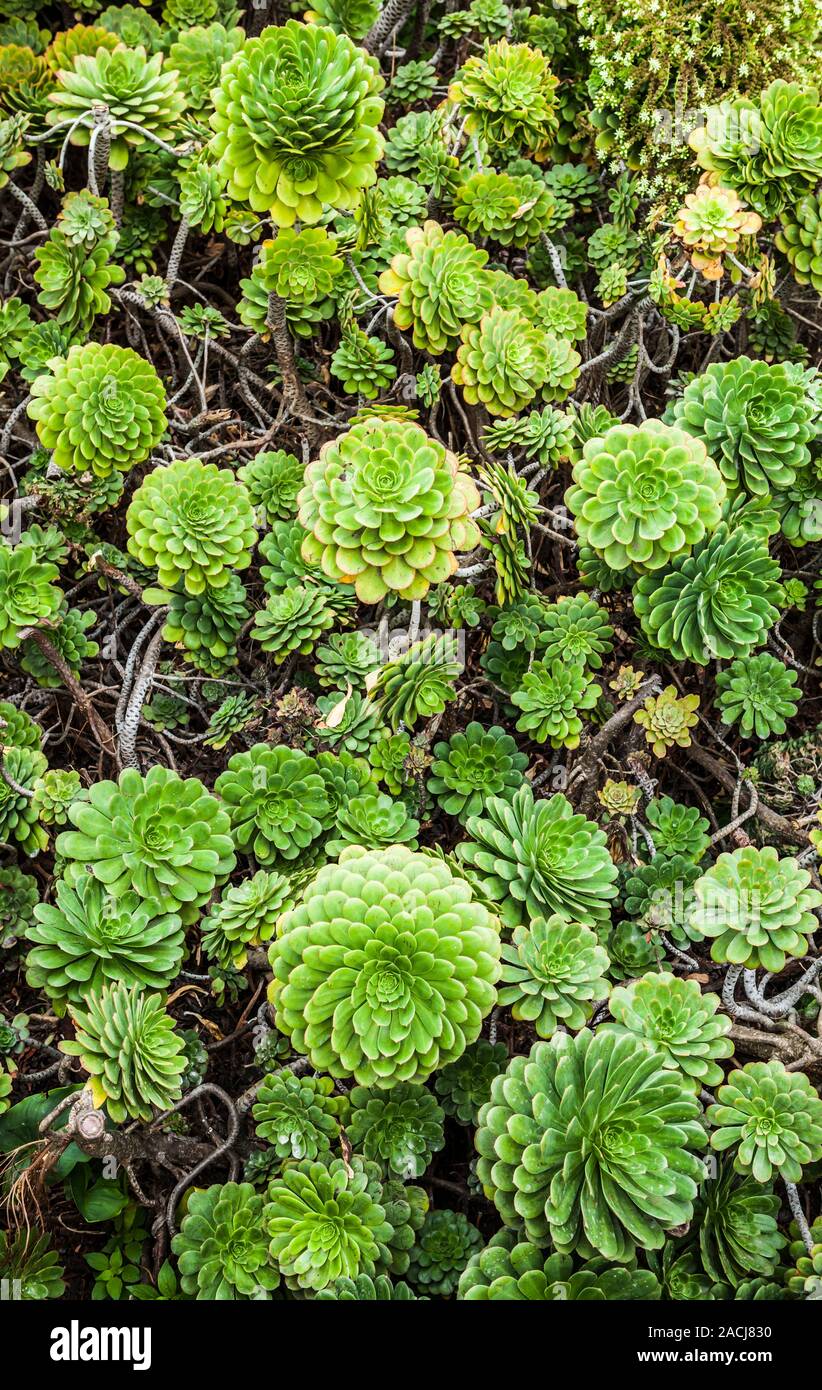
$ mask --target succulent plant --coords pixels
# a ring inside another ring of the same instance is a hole
[[[743,1280],[734,1291],[734,1299],[740,1301],[789,1301],[793,1296],[785,1286],[761,1277],[750,1280]]]
[[[698,1230],[700,1259],[705,1272],[717,1283],[725,1282],[736,1288],[753,1273],[769,1276],[776,1269],[785,1240],[777,1225],[780,1201],[769,1185],[758,1182],[749,1176],[739,1176],[730,1162],[721,1160],[715,1180],[705,1182],[695,1210],[695,1224]]]
[[[168,63],[178,74],[179,82],[188,106],[199,112],[210,107],[210,94],[219,82],[223,66],[243,45],[245,37],[242,29],[216,22],[183,28],[177,35],[169,50]],[[99,22],[106,23],[105,10]]]
[[[547,356],[547,370],[545,383],[542,389],[542,399],[547,402],[563,402],[575,388],[581,362],[580,355],[567,340],[549,333],[545,335],[545,345]]]
[[[160,584],[170,590],[181,582],[187,593],[196,595],[228,584],[232,570],[247,568],[256,538],[251,504],[245,489],[230,470],[195,459],[181,459],[149,473],[134,494],[127,515],[130,552],[145,566],[157,568]]]
[[[381,209],[394,227],[404,227],[422,222],[425,217],[427,202],[427,194],[425,188],[415,180],[402,175],[379,179],[376,187],[380,198]]]
[[[156,916],[152,906],[131,891],[115,899],[107,895],[102,884],[88,874],[78,872],[72,884],[59,879],[56,890],[56,905],[40,904],[34,910],[35,923],[26,930],[27,941],[35,943],[26,960],[27,977],[35,987],[42,987],[63,1013],[67,1004],[80,1007],[91,992],[97,993],[110,982],[160,991],[168,987],[178,973],[184,954],[184,933],[180,917],[172,911]]]
[[[22,355],[26,338],[31,328],[31,319],[28,307],[18,297],[13,297],[0,302],[0,381],[4,378],[10,369],[13,361],[17,361]]]
[[[548,663],[560,658],[567,661],[578,662],[591,670],[600,670],[604,656],[612,650],[613,629],[609,623],[605,610],[583,593],[563,598],[545,608],[537,643],[541,659]]]
[[[338,753],[323,751],[318,754],[316,760],[324,784],[329,807],[326,823],[330,825],[344,808],[364,792],[373,792],[375,787],[371,769],[365,758],[352,755],[344,748]]]
[[[706,1143],[697,1100],[684,1077],[664,1069],[658,1052],[637,1038],[584,1030],[573,1037],[559,1032],[548,1042],[536,1042],[528,1057],[514,1057],[505,1074],[493,1081],[491,1099],[481,1110],[476,1140],[480,1156],[478,1175],[508,1226],[524,1225],[529,1238],[543,1244],[548,1236],[560,1254],[577,1250],[584,1258],[595,1252],[620,1262],[630,1259],[636,1249],[660,1249],[666,1231],[689,1220],[704,1170],[696,1152]]]
[[[429,138],[421,142],[417,148],[413,171],[421,183],[431,190],[434,199],[451,202],[459,182],[460,168],[457,156],[451,154],[443,138],[443,131],[434,127]]]
[[[442,138],[442,128],[441,119],[435,111],[409,111],[409,115],[402,115],[388,133],[385,143],[384,165],[387,170],[416,176],[419,172],[420,149]]]
[[[782,211],[781,218],[781,229],[775,237],[775,244],[787,257],[797,283],[810,285],[818,294],[822,294],[822,205],[818,196],[809,193],[793,206]]]
[[[7,1018],[0,1014],[0,1055],[9,1058],[22,1054],[31,1039],[28,1027],[29,1015],[22,1012],[11,1018]]]
[[[318,460],[308,466],[300,499],[300,522],[310,531],[301,550],[308,563],[319,563],[330,578],[355,584],[357,595],[362,602],[376,603],[390,591],[411,599],[424,597],[430,584],[442,582],[458,568],[454,551],[474,549],[479,533],[469,514],[479,503],[478,491],[468,475],[459,471],[457,459],[416,424],[371,417],[323,447]]]
[[[586,403],[570,408],[567,414],[572,436],[570,456],[575,463],[581,459],[584,446],[589,440],[604,437],[610,429],[620,424],[619,418],[614,416],[603,406],[596,406]]]
[[[186,164],[179,172],[179,209],[181,215],[189,225],[205,234],[223,231],[228,206],[224,196],[222,179],[217,169],[205,157],[201,156]],[[140,291],[145,299],[145,288]],[[167,295],[167,288],[164,284],[164,290]]]
[[[552,660],[540,660],[533,662],[523,677],[520,688],[514,691],[511,700],[522,712],[517,721],[517,729],[527,733],[536,741],[549,743],[553,748],[566,747],[573,748],[579,745],[583,725],[580,713],[592,709],[602,693],[601,688],[590,680],[583,667],[572,660],[568,664],[559,657]]]
[[[533,411],[517,419],[506,418],[494,420],[484,432],[484,444],[494,453],[506,452],[512,448],[520,448],[527,460],[537,459],[544,466],[554,466],[568,455],[570,447],[570,428],[565,414],[551,407]],[[491,488],[504,482],[501,470],[497,467],[484,470],[484,477]],[[524,479],[517,478],[513,488],[517,492],[525,488]],[[504,477],[507,484],[511,478],[510,473]]]
[[[628,987],[614,989],[609,1000],[609,1008],[615,1023],[607,1026],[608,1031],[627,1032],[649,1041],[662,1056],[664,1066],[681,1071],[693,1080],[694,1088],[713,1086],[722,1081],[724,1073],[715,1059],[733,1056],[734,1046],[728,1035],[732,1021],[727,1015],[717,1013],[720,1003],[719,995],[702,993],[698,981],[690,979],[680,979],[665,971],[632,982]]]
[[[46,833],[39,823],[36,809],[33,805],[33,788],[48,766],[44,754],[27,747],[10,746],[4,749],[0,755],[4,775],[0,780],[0,841],[14,843],[27,856],[34,857],[44,849],[48,842]]]
[[[39,900],[39,892],[36,879],[30,875],[21,872],[15,864],[0,867],[0,950],[11,948],[18,936],[23,936],[27,928],[33,922],[33,911]]]
[[[270,1253],[289,1286],[317,1292],[342,1277],[373,1276],[387,1272],[391,1263],[389,1243],[396,1232],[380,1199],[384,1196],[376,1167],[356,1157],[348,1163],[338,1158],[326,1162],[305,1160],[289,1166],[271,1183],[268,1193],[269,1205],[266,1215],[270,1238]]]
[[[64,1270],[47,1234],[36,1236],[27,1228],[12,1234],[8,1231],[0,1231],[0,1280],[5,1288],[14,1289],[14,1298],[23,1301],[40,1301],[61,1297],[65,1292]]]
[[[187,727],[189,722],[189,708],[182,698],[176,695],[160,692],[152,697],[151,703],[143,707],[143,717],[155,728],[163,732]]]
[[[818,90],[779,78],[772,82],[756,100],[744,97],[723,101],[707,110],[705,123],[692,132],[689,142],[703,168],[716,172],[724,185],[735,189],[743,200],[764,216],[772,216],[787,204],[794,203],[817,182],[822,171],[822,119]]]
[[[47,633],[51,644],[75,676],[79,676],[84,661],[97,656],[99,652],[98,644],[86,637],[87,630],[96,624],[97,618],[93,611],[64,607],[56,617],[57,625]],[[63,677],[32,638],[23,642],[20,653],[20,668],[35,678],[40,687],[55,689],[63,684]]]
[[[473,237],[490,237],[504,244],[513,240],[517,232],[512,222],[516,216],[520,201],[516,181],[507,173],[492,171],[473,174],[461,184],[455,200],[454,217]],[[546,200],[551,199],[544,185],[542,191]]]
[[[433,94],[437,84],[437,73],[431,60],[412,60],[399,66],[394,73],[387,94],[388,103],[407,106],[429,99]]]
[[[261,509],[266,521],[270,524],[279,519],[288,520],[296,515],[298,494],[303,484],[304,466],[294,455],[282,450],[259,452],[251,462],[238,469],[237,476],[246,488],[252,505]]]
[[[709,844],[708,821],[700,815],[697,808],[684,805],[667,796],[651,799],[646,808],[646,818],[650,827],[656,850],[666,856],[681,855],[695,862],[701,859]]]
[[[184,1056],[186,1067],[181,1080],[182,1089],[184,1093],[202,1084],[207,1075],[209,1063],[209,1054],[206,1048],[201,1042],[196,1029],[181,1029],[179,1035],[184,1044]]]
[[[773,501],[778,513],[782,533],[791,545],[799,547],[819,540],[822,536],[822,516],[819,509],[819,483],[811,468],[799,471],[795,483],[784,493],[776,494]]]
[[[179,645],[198,669],[220,676],[229,667],[236,664],[235,644],[241,630],[250,616],[245,588],[239,576],[231,572],[227,585],[217,589],[206,589],[202,594],[189,594],[176,589],[170,593],[156,590],[144,590],[144,600],[158,602],[169,608],[163,630],[163,636],[166,641]]]
[[[656,757],[664,757],[670,747],[689,747],[691,740],[690,730],[699,722],[696,712],[699,705],[699,695],[689,694],[679,698],[676,686],[669,685],[657,696],[649,696],[641,709],[637,710],[633,717],[636,724],[644,730],[646,739]]]
[[[546,331],[558,339],[564,339],[580,342],[585,339],[588,311],[588,306],[571,290],[566,288],[548,287],[538,295],[536,309],[537,320]]]
[[[354,1278],[341,1277],[315,1295],[317,1301],[418,1301],[425,1296],[419,1296],[403,1281],[394,1282],[385,1275],[380,1275],[373,1278],[367,1275],[359,1275]]]
[[[516,309],[506,309],[497,304],[475,324],[469,323],[462,328],[462,343],[457,352],[457,361],[452,369],[452,379],[462,387],[466,401],[473,406],[481,402],[491,414],[506,417],[516,414],[531,402],[548,380],[548,337]]]
[[[647,1258],[650,1266],[659,1278],[663,1297],[676,1301],[714,1301],[729,1295],[728,1285],[715,1283],[703,1269],[696,1244],[686,1237],[683,1241],[668,1240],[661,1252],[650,1254]]]
[[[618,302],[628,291],[628,269],[623,262],[612,262],[601,269],[596,288],[596,293],[606,308]],[[634,346],[619,362],[614,362],[607,370],[605,379],[630,381],[634,378],[639,358],[638,351]]]
[[[332,633],[326,642],[317,648],[315,672],[321,686],[326,689],[345,690],[348,685],[363,686],[370,673],[377,669],[380,663],[379,649],[367,633],[357,631],[350,633]]]
[[[329,605],[325,590],[315,585],[307,584],[293,587],[269,596],[264,607],[255,613],[252,635],[271,656],[276,664],[281,664],[292,653],[306,653],[312,651],[321,635],[334,624],[335,614]]]
[[[382,666],[372,691],[381,718],[395,733],[401,723],[411,728],[423,717],[428,718],[441,712],[456,693],[452,682],[462,669],[456,639],[447,634],[441,635],[434,632],[420,642],[412,644],[402,656]]]
[[[751,313],[749,327],[749,349],[752,354],[768,362],[793,358],[797,353],[797,341],[796,326],[777,300],[770,299],[765,301]],[[778,232],[776,239],[781,245],[783,234]]]
[[[458,1298],[469,1301],[562,1301],[573,1300],[596,1301],[658,1300],[662,1294],[656,1275],[648,1270],[637,1270],[635,1261],[615,1266],[597,1256],[576,1268],[572,1256],[561,1254],[547,1254],[544,1249],[527,1241],[518,1240],[514,1232],[504,1229],[495,1235],[484,1249],[472,1256],[459,1279]]]
[[[44,527],[36,523],[30,523],[20,537],[19,544],[32,546],[39,559],[61,566],[67,561],[69,553],[65,536],[59,527],[52,524]]]
[[[608,684],[610,690],[614,691],[618,699],[625,700],[633,698],[639,691],[646,677],[644,672],[640,671],[629,665],[620,665],[616,675]]]
[[[807,1248],[796,1221],[791,1223],[789,1233],[792,1238],[786,1255],[795,1262],[795,1266],[786,1279],[787,1289],[791,1294],[808,1296],[818,1290],[820,1277],[822,1277],[822,1220],[818,1217],[810,1226],[811,1246]]]
[[[49,98],[54,89],[54,74],[45,57],[38,55],[28,46],[11,43],[0,48],[0,91],[2,95],[2,110],[12,116],[16,113],[25,118],[33,133],[42,134],[44,123],[49,107]]]
[[[59,220],[37,252],[34,280],[40,287],[37,298],[41,305],[54,314],[54,321],[70,338],[87,333],[96,315],[109,312],[111,300],[106,291],[112,285],[119,285],[125,278],[125,270],[109,261],[114,245],[114,237],[103,240],[89,248],[70,240]]]
[[[361,393],[367,400],[373,400],[392,383],[397,374],[392,349],[379,338],[367,335],[354,325],[345,334],[331,361],[331,372],[341,383],[346,394]]]
[[[699,875],[699,867],[682,854],[667,855],[658,852],[650,861],[629,872],[624,883],[624,905],[626,913],[637,921],[642,930],[650,933],[667,932],[677,944],[686,944],[689,939],[699,939],[698,933],[690,929],[689,913],[694,902],[693,885]]]
[[[205,740],[208,746],[218,750],[224,748],[234,736],[240,733],[259,720],[259,706],[255,700],[241,693],[227,696],[211,714]]]
[[[549,230],[557,215],[557,205],[549,189],[541,178],[525,174],[516,176],[492,171],[473,175],[460,186],[455,200],[454,217],[471,235],[488,236],[500,244],[522,247],[539,240],[540,234]]]
[[[490,796],[509,800],[524,780],[523,775],[528,763],[527,756],[519,752],[513,739],[497,724],[488,728],[472,720],[465,729],[434,745],[434,759],[427,782],[428,789],[436,798],[447,815],[456,815],[464,825],[468,816],[480,814]]]
[[[391,1086],[400,1081],[422,1081],[434,1070],[455,1059],[479,1035],[482,1019],[493,1005],[499,968],[499,940],[492,916],[474,899],[468,883],[453,876],[446,865],[398,846],[373,852],[354,845],[342,851],[338,864],[325,865],[305,891],[301,903],[283,918],[279,935],[269,951],[274,977],[270,992],[278,1026],[320,1070],[334,1076],[352,1076],[361,1085]],[[351,933],[337,926],[342,904]]]
[[[184,95],[178,89],[177,74],[171,67],[165,68],[162,52],[147,57],[145,48],[139,45],[133,48],[118,44],[113,51],[101,47],[93,54],[78,54],[72,67],[58,72],[58,86],[51,99],[54,107],[48,117],[48,125],[58,126],[66,122],[75,123],[70,135],[71,143],[80,146],[89,146],[98,107],[103,104],[108,110],[110,125],[109,168],[121,171],[128,165],[130,149],[143,150],[152,135],[164,140],[173,139],[185,105]]]
[[[788,362],[769,364],[742,356],[725,363],[715,363],[688,384],[671,412],[673,423],[704,443],[712,458],[716,461],[729,488],[743,488],[756,497],[788,488],[811,455],[807,444],[816,436],[815,408],[802,367]]]
[[[701,179],[695,191],[685,196],[674,221],[673,231],[689,252],[692,266],[709,279],[720,278],[723,269],[721,258],[726,252],[739,252],[741,238],[755,235],[762,228],[762,218],[747,209],[734,191],[717,184],[711,175]]]
[[[717,703],[725,723],[738,725],[743,736],[765,739],[774,734],[785,734],[787,727],[786,720],[796,714],[801,695],[795,672],[769,653],[764,652],[733,661],[727,669],[718,673],[716,682],[718,694]]]
[[[142,297],[143,302],[154,307],[168,307],[168,291],[165,281],[161,279],[162,291],[154,283],[159,277],[154,274],[157,269],[156,250],[168,231],[163,212],[147,203],[136,205],[128,204],[124,211],[115,253],[118,263],[131,268],[142,278],[134,283],[134,291]],[[185,324],[190,320],[192,311],[198,319],[205,306],[188,306],[180,311],[180,325],[185,330]],[[175,185],[174,192],[176,197],[178,190]]]
[[[78,23],[57,33],[45,51],[44,58],[56,74],[62,69],[71,70],[77,56],[84,54],[93,56],[100,47],[112,51],[118,44],[118,38],[107,29],[100,26]]]
[[[173,1237],[172,1248],[177,1259],[183,1293],[195,1299],[229,1301],[267,1299],[280,1282],[278,1269],[270,1257],[267,1224],[271,1210],[270,1204],[250,1184],[229,1182],[192,1192],[178,1234]]]
[[[348,844],[355,844],[371,849],[389,847],[393,844],[403,844],[414,850],[418,847],[417,834],[419,822],[410,816],[404,803],[393,799],[384,793],[367,791],[354,797],[339,808],[332,838],[326,843],[326,853],[331,857],[337,857]]]
[[[470,839],[457,846],[458,855],[478,876],[484,893],[499,906],[500,917],[510,926],[556,914],[587,926],[606,926],[610,915],[609,899],[615,898],[617,870],[607,850],[605,833],[582,815],[574,813],[571,803],[560,792],[549,798],[536,800],[529,784],[516,791],[510,802],[494,797],[488,799],[482,816],[470,816],[466,825]]]
[[[587,250],[588,258],[592,266],[601,273],[617,264],[622,264],[628,271],[636,264],[639,247],[639,239],[633,231],[621,223],[611,221],[603,224],[592,233],[588,240]]]
[[[260,573],[268,594],[278,593],[290,587],[294,581],[307,580],[322,587],[327,592],[329,600],[339,613],[355,605],[349,589],[328,579],[324,574],[320,565],[305,560],[300,550],[308,534],[297,519],[289,521],[274,521],[270,530],[260,539],[259,552],[268,563],[260,566]]]
[[[257,1135],[271,1145],[280,1159],[311,1160],[328,1153],[340,1135],[340,1118],[343,1102],[341,1097],[334,1095],[334,1083],[327,1077],[296,1076],[286,1070],[265,1077],[259,1088],[252,1111]]]
[[[449,88],[449,98],[458,104],[470,132],[486,141],[492,154],[526,153],[543,160],[557,133],[557,81],[544,54],[524,44],[511,44],[504,38],[497,43],[487,46],[482,54],[470,57]]]
[[[428,219],[421,227],[412,227],[406,232],[407,251],[393,257],[390,267],[379,276],[379,288],[383,294],[399,296],[393,318],[399,329],[413,328],[414,345],[437,356],[456,346],[464,325],[475,324],[492,306],[492,293],[484,267],[488,258],[485,251],[477,247],[461,233],[444,230],[439,223]]]
[[[798,1183],[802,1177],[802,1164],[817,1163],[822,1156],[822,1101],[806,1075],[800,1072],[788,1072],[781,1061],[753,1062],[732,1073],[716,1093],[717,1103],[708,1107],[706,1118],[714,1128],[711,1138],[711,1146],[718,1151],[734,1150],[734,1168],[744,1175],[750,1174],[758,1183],[767,1183],[777,1174],[787,1182]]]
[[[512,1006],[513,1018],[533,1023],[538,1036],[549,1039],[561,1024],[569,1031],[576,1031],[588,1022],[595,1002],[608,998],[609,985],[605,977],[609,964],[608,954],[599,943],[595,931],[556,915],[547,920],[537,917],[526,926],[514,927],[511,945],[503,945],[501,985],[498,994],[499,1004]]]
[[[0,741],[5,749],[13,746],[40,751],[43,738],[43,730],[25,711],[6,701],[0,701]]]
[[[63,595],[53,582],[59,577],[56,565],[38,560],[36,551],[30,546],[13,547],[0,536],[0,650],[17,648],[23,639],[22,634],[25,630],[56,617],[63,602]]]
[[[662,945],[657,934],[649,931],[636,922],[627,920],[619,923],[608,933],[606,945],[611,962],[610,974],[614,981],[641,977],[650,970],[657,970],[661,967],[663,955]]]
[[[408,1277],[418,1289],[446,1298],[456,1291],[460,1276],[470,1257],[482,1247],[482,1235],[463,1213],[447,1209],[428,1212],[412,1251]]]
[[[63,200],[58,222],[63,235],[70,243],[90,249],[103,242],[114,248],[117,240],[116,224],[107,199],[92,194],[86,189],[68,193]]]
[[[344,269],[342,258],[338,255],[338,243],[325,229],[309,227],[298,232],[290,228],[282,228],[275,241],[263,243],[259,264],[262,282],[267,292],[296,303],[311,303],[331,295],[335,288],[335,282]]]
[[[150,903],[154,913],[177,913],[187,925],[196,918],[198,908],[209,899],[216,884],[225,880],[236,864],[229,832],[229,817],[196,777],[183,778],[162,765],[154,765],[144,777],[133,768],[121,772],[118,782],[103,779],[90,787],[87,798],[73,803],[68,813],[75,830],[63,832],[57,839],[57,852],[72,863],[66,877],[74,884],[81,864],[117,898],[132,892]]]
[[[657,420],[646,420],[641,426],[617,425],[608,428],[602,436],[589,439],[573,469],[574,486],[567,490],[565,500],[573,514],[580,541],[592,547],[612,570],[631,568],[650,573],[665,566],[671,558],[687,554],[694,545],[718,526],[726,489],[719,472],[701,441]]]
[[[27,117],[21,113],[0,119],[0,189],[6,186],[11,175],[18,169],[26,166],[31,160],[31,153],[23,149],[23,140],[28,123]]]
[[[445,1113],[463,1124],[475,1124],[478,1112],[490,1096],[491,1082],[496,1075],[504,1071],[508,1061],[507,1049],[503,1043],[493,1043],[481,1038],[465,1050],[461,1057],[438,1071],[434,1079],[434,1086]]]
[[[227,23],[234,23],[239,16],[237,8],[231,3],[221,5],[219,0],[165,0],[163,11],[163,19],[173,29],[186,29],[192,26],[199,25],[213,19],[222,10]]]
[[[422,1176],[429,1164],[434,1153],[445,1145],[443,1111],[429,1091],[421,1084],[399,1082],[388,1091],[356,1086],[349,1092],[350,1114],[346,1122],[346,1134],[354,1149],[370,1161],[378,1163],[384,1171],[406,1180]]]
[[[200,923],[203,949],[208,956],[222,966],[240,969],[245,965],[248,947],[266,942],[273,936],[278,918],[294,896],[289,880],[279,873],[260,870],[250,878],[227,888],[217,901],[212,904]]]
[[[269,28],[258,38],[248,39],[223,68],[214,96],[213,147],[231,199],[249,203],[254,212],[270,214],[277,226],[292,227],[296,219],[309,224],[319,222],[325,206],[346,210],[355,207],[363,190],[376,180],[375,166],[383,148],[377,128],[384,111],[378,62],[344,35],[325,27],[305,25],[289,20],[282,26]]]
[[[499,609],[492,609],[494,621],[491,631],[492,639],[500,643],[506,651],[523,651],[534,652],[547,618],[548,606],[535,594],[527,592],[512,603],[506,605]]]
[[[822,1296],[813,1184],[822,1165],[822,1104],[813,1070],[782,1048],[758,1078],[730,1000],[734,979],[758,1010],[786,1016],[799,1042],[819,1024],[812,965],[822,898],[811,858],[822,846],[822,745],[809,689],[816,547],[822,539],[822,378],[813,358],[810,299],[822,285],[822,105],[813,81],[814,0],[688,15],[689,0],[626,0],[616,18],[603,0],[552,9],[476,0],[420,25],[381,0],[315,0],[266,20],[233,0],[74,0],[75,13],[0,0],[0,177],[14,262],[0,294],[0,412],[17,484],[0,510],[0,664],[8,680],[0,724],[0,969],[24,984],[0,1015],[0,1136],[30,1127],[19,1101],[48,1013],[105,1125],[184,1137],[206,1080],[225,1087],[248,1131],[239,1161],[182,1195],[173,1255],[151,1277],[141,1272],[150,1231],[131,1199],[78,1269],[94,1298],[310,1301],[774,1301]],[[686,770],[713,722],[742,761],[743,829],[722,840],[738,801],[705,763],[697,787]],[[68,1182],[81,1214],[126,1200],[125,1177],[104,1195],[81,1165]],[[689,148],[667,135],[667,110],[705,111]],[[263,952],[270,962],[267,1005],[253,991]]]
[[[782,971],[788,957],[803,957],[809,949],[809,937],[818,929],[814,909],[822,905],[822,894],[809,887],[810,875],[793,857],[780,857],[772,845],[759,849],[751,845],[720,855],[715,864],[697,879],[694,885],[695,900],[689,915],[689,929],[695,936],[712,938],[711,955],[714,960],[725,961],[751,969],[761,967],[772,973]]]
[[[118,1125],[129,1119],[153,1120],[155,1107],[165,1109],[179,1097],[185,1066],[182,1041],[174,1030],[174,1019],[166,1012],[164,996],[145,992],[139,984],[131,986],[119,981],[85,996],[85,1007],[72,1006],[71,1015],[75,1028],[75,1039],[61,1042],[60,1050],[79,1059],[89,1076],[91,1092],[96,1106],[104,1105],[112,1121]]]
[[[329,806],[324,783],[314,758],[298,749],[256,743],[251,749],[232,756],[225,771],[216,780],[215,791],[227,808],[233,837],[238,850],[252,855],[258,863],[265,865],[297,859],[321,833]]]
[[[378,710],[368,698],[355,691],[341,698],[338,690],[316,700],[319,718],[314,727],[315,741],[352,755],[362,755],[367,753],[372,743],[381,736],[380,723]]]
[[[412,747],[409,735],[403,731],[394,735],[384,731],[380,737],[368,747],[368,759],[376,779],[384,785],[392,795],[399,796],[405,788],[413,784],[414,779],[413,774],[409,769],[409,763],[412,753]]]
[[[632,785],[626,781],[619,781],[609,778],[597,792],[597,798],[610,817],[634,815],[642,795],[640,787]]]
[[[115,36],[129,47],[135,47],[141,43],[149,53],[160,49],[162,32],[159,23],[140,5],[127,3],[119,5],[109,5],[96,16],[96,24]],[[179,63],[171,61],[170,66],[179,72]]]

